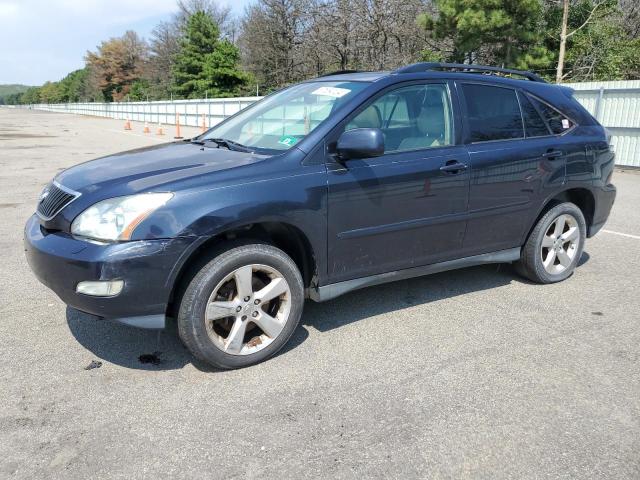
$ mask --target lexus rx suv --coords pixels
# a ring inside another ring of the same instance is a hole
[[[272,357],[289,340],[300,320],[305,300],[324,301],[369,285],[486,263],[514,263],[516,271],[532,281],[547,284],[564,280],[574,272],[587,238],[596,234],[608,217],[617,190],[610,182],[615,163],[608,132],[573,98],[571,89],[546,83],[533,73],[472,65],[418,63],[390,72],[337,72],[277,91],[192,139],[111,155],[73,167],[58,174],[42,192],[36,211],[25,226],[25,251],[34,274],[69,306],[86,313],[140,327],[161,328],[173,320],[183,342],[196,358],[220,368],[241,368]]]

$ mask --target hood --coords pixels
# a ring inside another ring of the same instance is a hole
[[[226,149],[199,145],[186,142],[176,142],[170,144],[166,144],[138,149],[104,157],[74,166],[62,172],[56,177],[56,181],[66,187],[82,193],[87,193],[105,189],[118,189],[122,195],[147,191],[197,176],[259,162],[269,157],[257,154],[233,151]]]

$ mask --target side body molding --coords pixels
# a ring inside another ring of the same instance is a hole
[[[432,274],[461,268],[494,263],[509,263],[520,259],[520,247],[467,257],[439,263],[369,276],[309,289],[309,297],[316,302],[320,302],[330,300],[351,291],[370,286]]]

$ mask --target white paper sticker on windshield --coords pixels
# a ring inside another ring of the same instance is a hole
[[[567,129],[570,128],[570,123],[568,119],[562,119],[562,125],[563,129]]]
[[[330,87],[324,86],[319,88],[312,92],[313,95],[326,96],[334,97],[335,98],[339,98],[351,92],[351,90],[343,88],[335,87]]]

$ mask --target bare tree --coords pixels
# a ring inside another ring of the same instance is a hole
[[[426,33],[418,25],[416,19],[425,9],[426,5],[421,0],[407,0],[400,2],[396,0],[355,0],[359,17],[358,22],[361,26],[360,41],[363,46],[364,61],[367,68],[381,70],[395,67],[418,60],[421,50],[425,47]]]
[[[632,38],[640,38],[640,2],[637,0],[620,0],[620,8],[622,15],[622,25],[628,35]]]
[[[568,33],[569,10],[570,4],[570,0],[562,0],[563,12],[561,24],[560,43],[557,69],[556,72],[556,83],[561,83],[565,77],[564,72],[564,66],[567,40],[588,25],[594,20],[596,14],[602,6],[604,6],[607,0],[600,0],[595,2],[586,20],[579,26],[570,32]]]
[[[227,38],[233,41],[233,37],[235,34],[236,25],[231,16],[231,8],[227,6],[223,6],[219,4],[214,0],[177,0],[178,12],[174,16],[174,22],[178,27],[183,28],[190,16],[199,11],[203,12],[211,17],[220,29],[222,37]]]
[[[253,72],[263,84],[274,87],[331,71],[352,69],[375,70],[390,69],[419,59],[426,42],[426,34],[416,22],[416,18],[426,7],[426,0],[260,0],[247,9],[242,24],[241,46],[245,67]]]
[[[146,76],[152,86],[152,96],[166,97],[170,92],[173,79],[172,70],[175,56],[179,50],[179,42],[180,32],[178,26],[173,22],[161,22],[156,26],[152,32],[150,42],[150,55],[146,70]]]
[[[309,0],[264,0],[252,5],[247,8],[242,24],[242,32],[239,42],[243,57],[245,68],[254,73],[262,83],[270,87],[281,86],[303,78],[306,63],[302,47],[305,34],[308,30],[308,13],[310,4]]]
[[[336,0],[334,1],[316,1],[312,6],[310,13],[311,25],[305,37],[305,44],[308,56],[315,58],[315,74],[323,73],[328,68],[336,70],[345,70],[356,67],[358,27],[352,0]]]

